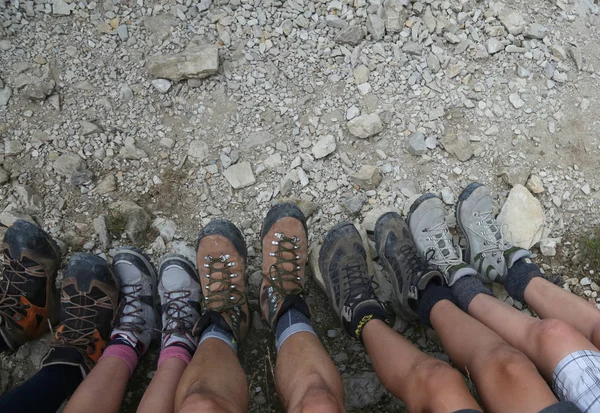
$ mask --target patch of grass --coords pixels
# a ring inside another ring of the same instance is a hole
[[[110,211],[107,220],[107,224],[110,234],[117,235],[117,236],[123,233],[125,229],[127,224],[127,220],[123,213],[119,211]]]
[[[581,241],[580,245],[582,257],[585,263],[588,263],[592,269],[596,271],[600,271],[600,227],[594,231],[594,233],[588,236],[584,236]]]

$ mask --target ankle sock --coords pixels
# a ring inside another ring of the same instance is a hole
[[[458,305],[464,312],[468,312],[468,307],[475,296],[481,293],[493,296],[492,291],[485,287],[481,280],[470,276],[468,277],[464,277],[460,279],[450,288],[453,296],[454,296]]]
[[[369,321],[377,319],[389,325],[389,317],[385,308],[381,302],[374,298],[360,301],[358,304],[353,304],[352,319],[348,322],[344,316],[343,319],[343,325],[348,334],[363,344],[362,333],[366,325]]]
[[[161,350],[157,365],[159,367],[166,360],[172,358],[176,358],[181,360],[188,364],[191,360],[193,353],[186,345],[176,343],[167,347],[166,347]]]
[[[199,346],[207,339],[212,338],[220,340],[227,344],[233,351],[237,353],[238,349],[238,344],[235,338],[231,329],[212,323],[204,330],[201,336],[198,346]]]
[[[127,365],[131,376],[136,367],[139,360],[139,356],[135,349],[131,345],[127,344],[122,344],[114,343],[114,339],[106,348],[103,353],[99,360],[99,361],[107,357],[113,356],[119,358],[124,361]]]
[[[276,323],[275,331],[277,352],[279,351],[283,343],[293,335],[300,332],[308,332],[314,334],[316,337],[316,334],[310,323],[309,318],[295,307],[292,306],[286,311],[280,315]]]
[[[433,308],[439,301],[448,300],[455,304],[457,303],[449,287],[441,286],[430,283],[425,288],[421,294],[421,297],[419,298],[417,311],[420,321],[427,326],[432,327],[430,320],[430,315]],[[470,277],[462,277],[466,279]]]
[[[535,277],[542,276],[541,269],[528,258],[523,258],[518,260],[508,269],[508,273],[504,285],[505,289],[512,298],[524,304],[524,292],[530,281]]]

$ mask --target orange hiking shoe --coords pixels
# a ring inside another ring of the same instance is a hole
[[[202,289],[204,313],[195,325],[193,333],[197,338],[213,323],[226,330],[231,330],[235,339],[239,344],[245,337],[249,327],[249,310],[247,296],[245,270],[247,251],[244,239],[238,228],[228,220],[216,220],[211,222],[201,230],[198,238],[197,249],[197,265]]]
[[[51,349],[42,361],[42,366],[61,364],[79,366],[84,377],[97,362],[110,339],[112,324],[119,302],[120,285],[118,279],[111,270],[108,264],[103,258],[87,253],[77,253],[72,256],[64,272],[62,284],[60,322],[55,334],[55,339],[49,344]]]
[[[5,234],[1,247],[3,264],[3,273],[0,279],[0,334],[9,348],[14,350],[26,342],[47,332],[49,328],[48,321],[54,324],[58,321],[59,307],[55,281],[61,258],[60,250],[51,236],[34,224],[20,220],[14,223]]]
[[[264,221],[261,233],[263,249],[263,278],[260,290],[260,304],[262,315],[273,329],[280,315],[291,307],[295,307],[310,319],[310,311],[303,297],[304,293],[305,273],[308,251],[308,236],[305,217],[298,207],[287,202],[273,206],[269,211]]]

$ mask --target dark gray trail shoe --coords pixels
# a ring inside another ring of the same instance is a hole
[[[503,283],[509,269],[518,259],[531,256],[531,252],[521,248],[513,246],[505,240],[502,229],[493,215],[493,203],[488,189],[482,183],[473,183],[464,189],[459,197],[456,209],[457,221],[467,240],[466,261],[475,268],[483,281]]]
[[[420,257],[429,265],[437,269],[443,274],[449,286],[451,286],[462,277],[476,275],[477,271],[470,267],[463,261],[461,250],[454,247],[445,219],[446,213],[441,199],[429,192],[417,199],[411,207],[407,221]]]
[[[388,212],[380,217],[375,226],[375,241],[380,261],[388,273],[393,288],[392,303],[394,310],[398,316],[408,321],[418,319],[417,311],[418,301],[420,294],[430,282],[439,285],[445,285],[445,279],[440,271],[427,267],[419,256],[410,231],[403,218],[397,212]]]
[[[319,265],[326,287],[326,292],[331,304],[348,334],[362,342],[362,331],[367,322],[373,319],[378,319],[388,323],[387,313],[382,303],[375,297],[367,267],[366,254],[360,235],[352,223],[344,222],[335,226],[327,233],[319,254]]]

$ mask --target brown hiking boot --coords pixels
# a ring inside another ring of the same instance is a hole
[[[213,323],[224,329],[232,332],[237,342],[241,342],[247,334],[249,323],[249,311],[246,292],[246,285],[245,268],[247,253],[245,241],[239,229],[232,223],[226,220],[214,220],[202,229],[198,238],[196,259],[202,289],[205,312],[196,323],[193,332],[194,336],[200,337],[203,331]]]
[[[87,253],[77,253],[72,256],[64,272],[61,288],[61,302],[60,325],[56,330],[54,340],[49,343],[50,350],[41,362],[43,366],[62,364],[79,366],[84,377],[98,361],[110,338],[113,318],[119,303],[120,284],[118,279],[112,272],[108,264],[103,258]]]
[[[308,236],[305,218],[299,208],[292,204],[282,203],[271,208],[264,221],[261,233],[263,249],[263,278],[260,290],[260,303],[262,314],[265,320],[274,328],[280,314],[294,305],[310,319],[310,313],[307,305],[302,297],[304,293],[305,272],[308,250]]]
[[[0,280],[0,335],[10,349],[14,350],[26,342],[47,332],[49,328],[48,321],[54,324],[58,321],[59,308],[55,280],[61,257],[60,251],[54,240],[34,223],[18,220],[7,230],[0,248],[3,255],[3,276]]]

